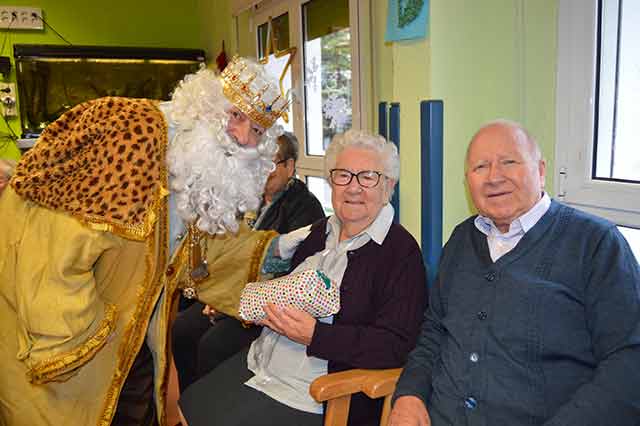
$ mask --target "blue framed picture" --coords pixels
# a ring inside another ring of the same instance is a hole
[[[416,39],[425,37],[427,33],[429,5],[429,0],[388,0],[387,26],[385,36],[385,41],[392,41]]]

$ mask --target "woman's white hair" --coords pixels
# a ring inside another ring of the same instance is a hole
[[[370,150],[378,154],[382,162],[383,166],[382,173],[397,184],[399,179],[400,167],[398,151],[395,144],[378,135],[371,134],[367,132],[359,130],[352,129],[342,133],[336,134],[333,138],[325,154],[325,175],[328,180],[330,179],[330,171],[335,168],[338,156],[347,148],[358,148]]]

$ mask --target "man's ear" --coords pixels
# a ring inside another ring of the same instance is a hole
[[[538,165],[538,172],[540,177],[541,185],[541,190],[545,190],[546,178],[546,161],[543,159],[541,159]]]
[[[294,159],[290,158],[285,161],[284,166],[286,167],[287,171],[287,176],[290,178],[294,176],[295,174],[295,163]]]

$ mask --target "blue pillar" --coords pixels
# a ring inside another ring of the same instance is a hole
[[[391,103],[389,122],[389,134],[388,139],[396,144],[399,153],[400,151],[400,103]],[[400,222],[400,206],[399,197],[400,187],[397,185],[391,200],[391,204],[395,211],[394,220],[395,224]]]
[[[388,138],[388,129],[387,124],[388,120],[387,109],[387,102],[380,102],[378,106],[378,134],[386,139]]]
[[[428,270],[428,279],[429,285],[434,281],[442,248],[443,206],[443,101],[422,101],[420,105],[421,159],[421,183],[422,187],[421,202],[421,244],[424,260]]]

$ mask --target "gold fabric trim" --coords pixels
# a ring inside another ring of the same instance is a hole
[[[266,231],[262,237],[258,241],[254,252],[250,260],[250,264],[248,280],[247,282],[253,282],[258,280],[260,267],[262,263],[265,249],[272,240],[280,234],[274,231]]]
[[[164,194],[161,190],[159,196],[155,201],[153,206],[157,220],[153,219],[153,225],[157,225],[157,232],[152,232],[146,238],[145,272],[143,282],[138,291],[138,302],[131,320],[126,326],[118,353],[118,360],[116,370],[104,401],[102,413],[99,419],[98,426],[110,426],[117,407],[117,402],[125,380],[144,341],[150,320],[157,301],[162,291],[163,276],[168,254],[168,212],[165,198],[168,193]],[[168,141],[166,135],[167,126],[165,122],[161,157],[163,161],[160,171],[161,188],[168,188],[168,174],[166,164],[166,152]],[[153,229],[150,221],[147,225]],[[156,244],[158,252],[156,257]]]
[[[145,221],[142,225],[132,225],[120,222],[111,221],[105,222],[104,218],[96,216],[85,215],[75,217],[88,227],[97,231],[110,232],[123,238],[139,241],[144,241],[152,232],[159,215],[160,206],[164,198],[170,193],[165,187],[159,187],[154,201],[149,207],[149,211],[146,216]]]
[[[56,378],[77,368],[83,365],[95,356],[95,355],[105,344],[109,335],[115,330],[116,309],[115,305],[107,304],[104,311],[104,317],[101,321],[95,333],[85,342],[77,348],[70,352],[59,355],[39,362],[27,372],[27,376],[31,384],[43,384],[52,381],[56,381]]]

